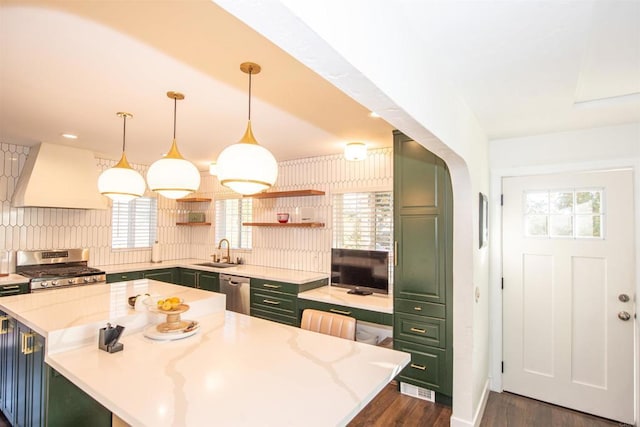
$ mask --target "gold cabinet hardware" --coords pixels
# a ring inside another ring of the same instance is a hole
[[[268,288],[274,289],[278,289],[282,286],[269,284],[264,282],[263,287]]]
[[[5,286],[1,289],[6,290],[16,290],[20,288],[18,285],[13,285],[11,286]]]
[[[417,306],[413,308],[415,309],[413,310],[417,311],[421,311],[422,309],[421,307]]]
[[[6,316],[0,316],[0,335],[9,333],[8,332],[9,318],[9,316],[4,315]],[[5,321],[6,323],[6,328],[5,325]]]
[[[424,371],[426,371],[426,366],[422,365],[419,365],[411,363],[410,367],[413,368]]]
[[[394,250],[393,254],[394,260],[394,266],[397,266],[398,264],[398,258],[397,254],[398,250],[398,242],[396,241],[394,241]]]
[[[348,315],[347,316],[351,314],[351,311],[344,311],[332,308],[331,307],[329,311],[335,313],[344,315]]]
[[[25,333],[21,332],[21,349],[22,353],[26,355],[34,353],[34,342],[33,338],[35,337],[35,333],[31,332],[29,333]]]
[[[413,328],[413,326],[410,330],[413,332],[424,334],[426,333],[426,330],[425,329]]]
[[[278,305],[281,303],[277,301],[268,300],[266,299],[262,301],[265,302],[263,303],[274,305]]]

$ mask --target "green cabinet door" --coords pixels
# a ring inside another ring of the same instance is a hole
[[[112,416],[111,412],[80,389],[66,378],[53,369],[45,365],[46,371],[48,388],[47,399],[47,426],[51,427],[74,426],[111,427]]]
[[[3,312],[0,312],[0,408],[11,425],[15,425],[17,404],[16,393],[15,391],[17,378],[16,373],[16,366],[18,346],[18,330],[17,321]]]
[[[198,284],[200,289],[216,292],[220,291],[219,273],[201,271],[199,274],[199,279]]]
[[[143,272],[143,278],[150,279],[170,283],[177,283],[176,271],[173,267],[168,269],[152,270]]]
[[[45,425],[44,400],[45,383],[44,374],[44,338],[18,321],[18,332],[20,347],[17,352],[16,365],[16,372],[17,378],[15,390],[17,398],[15,425],[20,426],[31,426],[36,427]]]
[[[189,269],[179,268],[179,279],[177,284],[181,285],[196,288],[198,281],[198,271]]]

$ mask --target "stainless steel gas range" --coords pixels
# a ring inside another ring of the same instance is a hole
[[[76,286],[82,286],[107,282],[105,272],[88,266],[89,254],[89,249],[80,249],[64,249],[33,251],[16,251],[16,273],[30,278],[30,288],[32,292]]]

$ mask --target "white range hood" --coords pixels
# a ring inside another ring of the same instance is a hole
[[[38,146],[32,147],[17,183],[12,200],[12,207],[43,207],[89,209],[107,209],[107,201],[98,191],[97,183],[99,172],[93,152],[87,150],[47,143],[42,143]]]

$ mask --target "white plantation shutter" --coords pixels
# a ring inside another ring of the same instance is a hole
[[[388,251],[391,255],[393,232],[393,207],[392,192],[368,192],[335,194],[333,202],[333,223],[334,237],[333,247],[340,248]]]
[[[146,248],[151,247],[156,238],[157,218],[157,199],[144,197],[140,197],[129,202],[123,202],[113,201],[112,208],[112,249]]]
[[[251,227],[243,227],[242,222],[252,222],[252,198],[243,198],[241,199],[230,199],[216,200],[215,205],[216,218],[215,227],[216,243],[224,238],[228,239],[232,248],[247,249],[251,249],[252,244]]]

